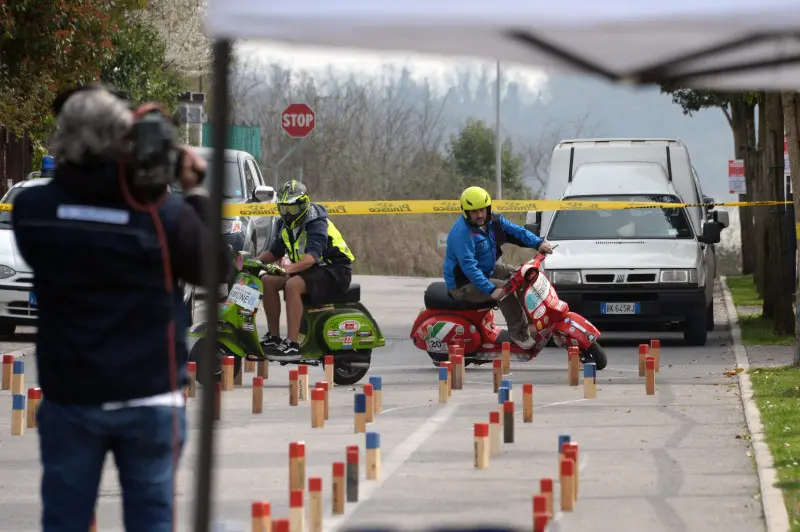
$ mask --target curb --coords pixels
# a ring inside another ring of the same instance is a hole
[[[10,351],[2,354],[10,354],[16,357],[23,357],[35,355],[35,351],[36,349],[35,345],[29,347],[14,351]]]
[[[721,277],[720,282],[725,302],[725,307],[732,338],[732,344],[737,367],[744,369],[738,374],[738,378],[746,425],[751,436],[751,443],[754,453],[759,480],[762,506],[768,532],[789,532],[789,521],[782,491],[774,485],[778,482],[777,472],[774,466],[773,458],[764,438],[764,428],[760,417],[760,413],[753,398],[753,391],[749,375],[749,362],[745,348],[741,342],[741,332],[738,322],[738,316],[725,277]]]

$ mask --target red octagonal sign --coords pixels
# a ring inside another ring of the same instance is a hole
[[[281,119],[282,128],[289,137],[296,138],[305,138],[314,130],[316,121],[314,112],[308,105],[301,103],[295,103],[288,106],[282,113],[282,121]]]

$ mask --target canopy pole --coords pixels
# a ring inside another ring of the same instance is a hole
[[[218,258],[222,240],[221,224],[222,220],[222,203],[225,171],[224,154],[227,142],[229,110],[228,102],[229,84],[229,65],[232,48],[230,40],[217,40],[214,44],[213,77],[213,137],[212,174],[218,177],[210,183],[210,194],[209,211],[206,215],[210,231],[205,252],[205,272],[204,287],[207,294],[205,344],[200,350],[200,354],[207,362],[216,360],[218,333],[217,329],[219,281],[222,273]],[[197,477],[194,512],[194,532],[209,532],[212,513],[213,460],[214,456],[214,421],[215,393],[213,389],[203,388],[202,399],[200,441],[196,470]],[[211,363],[199,364],[201,382],[213,382],[214,370]]]

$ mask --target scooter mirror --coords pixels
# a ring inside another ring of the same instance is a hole
[[[236,260],[236,264],[237,270],[241,271],[243,267],[244,257],[243,253],[242,255],[240,252],[237,256]]]

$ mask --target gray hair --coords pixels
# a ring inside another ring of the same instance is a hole
[[[127,137],[133,122],[133,114],[126,102],[104,89],[81,90],[69,97],[64,104],[57,118],[58,127],[50,143],[51,151],[57,163],[66,162],[79,164],[93,157],[102,157],[117,158],[126,152]]]

